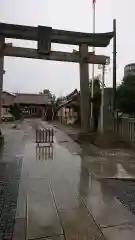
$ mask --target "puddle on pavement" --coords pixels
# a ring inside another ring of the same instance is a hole
[[[45,176],[50,178],[50,174],[53,178],[57,177],[59,178],[62,174],[67,176],[72,175],[79,174],[80,168],[80,164],[81,160],[80,156],[76,155],[73,156],[72,153],[70,153],[66,147],[64,147],[57,143],[52,144],[52,146],[41,145],[38,147],[35,143],[31,143],[26,146],[24,159],[25,165],[28,170],[29,176],[30,178],[37,177],[41,178]],[[76,171],[77,173],[73,172]]]
[[[128,174],[130,173],[125,170],[127,169],[123,169],[125,168],[120,164],[117,164],[117,173],[114,177],[114,178],[119,179],[125,178],[123,179],[135,178],[135,176],[134,176],[130,174]]]
[[[41,161],[46,160],[53,160],[54,158],[54,146],[52,145],[48,146],[36,146],[36,160],[43,160]]]
[[[128,162],[128,158],[122,160],[118,158],[116,161],[113,161],[106,157],[95,157],[91,156],[93,157],[84,157],[83,166],[84,164],[85,170],[86,168],[88,172],[93,174],[94,175],[98,178],[104,178],[129,179],[135,179],[135,162],[133,159],[131,162],[130,158]],[[83,156],[82,157],[83,159]]]
[[[133,172],[131,171],[130,164],[129,165],[127,170],[127,164],[113,163],[112,164],[108,163],[109,164],[105,164],[101,165],[101,172],[98,174],[102,177],[105,178],[122,179],[135,179],[135,171]],[[135,166],[134,167],[135,169]]]
[[[61,140],[63,141],[59,141],[59,143],[67,143],[69,141],[67,140]]]
[[[28,144],[27,153],[28,158],[38,161],[49,160],[54,160],[52,164],[50,165],[49,163],[49,166],[52,166],[62,170],[62,171],[66,171],[68,165],[68,168],[72,168],[69,166],[77,166],[77,170],[79,167],[81,161],[83,167],[89,174],[93,174],[96,178],[101,179],[105,178],[122,179],[135,179],[135,164],[134,160],[130,161],[130,158],[123,158],[123,161],[119,160],[119,157],[117,161],[113,161],[106,157],[99,157],[87,156],[87,157],[77,151],[70,152],[66,146],[59,144],[59,142],[55,142],[53,145],[49,146],[46,145],[42,146],[43,145],[37,146],[37,145],[33,143],[29,145]],[[116,151],[119,155],[121,151]],[[47,168],[48,164],[46,165],[45,163],[45,168]]]
[[[80,157],[80,152],[73,152],[72,155],[79,155]]]
[[[105,157],[117,157],[122,158],[126,157],[131,158],[135,158],[134,154],[133,153],[131,154],[130,152],[126,152],[123,150],[115,149],[117,150],[105,150],[100,152],[100,156]]]

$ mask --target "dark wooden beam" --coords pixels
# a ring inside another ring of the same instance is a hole
[[[94,33],[96,34],[90,33],[85,33],[69,31],[52,29],[51,42],[56,43],[66,44],[75,45],[79,45],[83,43],[85,43],[89,45],[89,46],[100,47],[105,47],[109,45],[111,39],[113,38],[114,34],[113,32],[103,33]],[[0,23],[0,35],[2,35],[6,38],[10,38],[21,39],[29,40],[38,41],[38,27],[27,26],[10,24],[2,23]]]
[[[82,61],[79,65],[80,75],[80,105],[81,123],[81,129],[82,133],[88,133],[89,131],[89,124],[90,118],[89,120],[90,114],[90,97],[89,80],[89,65],[87,63],[83,62]],[[86,44],[82,44],[79,49],[79,50],[81,54],[82,58],[86,56],[88,53],[88,45]]]
[[[7,45],[5,49],[4,50],[4,56],[20,57],[27,58],[40,59],[56,61],[73,62],[81,62],[82,60],[79,52],[71,53],[67,52],[63,52],[51,51],[52,52],[48,55],[42,55],[38,54],[37,50],[36,49],[26,48],[16,47],[12,47]],[[88,55],[85,59],[84,62],[88,63],[101,64],[106,64],[108,57],[103,55],[95,55],[92,53],[88,53]]]

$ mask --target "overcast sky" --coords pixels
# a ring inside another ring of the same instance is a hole
[[[39,25],[51,26],[52,28],[87,32],[92,32],[92,0],[0,0],[0,21],[8,23],[36,26]],[[19,91],[22,92],[38,92],[45,88],[50,89],[55,95],[63,95],[72,91],[76,88],[79,88],[79,69],[78,64],[70,63],[63,63],[39,60],[16,58],[11,58],[5,57],[5,67],[6,73],[4,77],[4,89],[13,92]],[[135,16],[134,12],[135,6],[134,0],[96,0],[96,32],[103,32],[112,31],[113,18],[117,18],[117,83],[121,80],[123,73],[124,65],[135,61],[135,32],[134,28]],[[31,47],[35,46],[34,43],[24,41],[8,40],[18,46],[22,46]],[[108,68],[106,75],[106,85],[111,86],[112,84],[112,64]],[[56,50],[72,51],[73,46],[59,45],[53,44],[52,48]],[[112,43],[109,47],[97,50],[98,53],[105,54],[112,57]],[[96,74],[100,74],[100,71],[96,69]],[[91,66],[90,68],[90,78],[91,76]]]

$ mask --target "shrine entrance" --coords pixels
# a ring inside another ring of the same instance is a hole
[[[80,92],[81,122],[81,129],[83,133],[89,132],[89,115],[90,111],[89,92],[89,64],[97,64],[106,65],[110,59],[108,56],[100,55],[95,55],[94,52],[88,52],[88,47],[106,47],[109,45],[110,41],[115,35],[114,31],[106,33],[84,33],[68,31],[52,29],[51,27],[40,26],[36,27],[27,26],[10,24],[0,23],[0,120],[1,118],[1,109],[2,103],[1,98],[3,87],[4,61],[4,56],[17,57],[38,59],[59,61],[68,62],[79,63],[80,71]],[[5,38],[21,39],[26,40],[37,41],[37,49],[17,47],[5,43]],[[51,51],[51,43],[55,43],[73,45],[79,45],[79,52],[67,52]]]

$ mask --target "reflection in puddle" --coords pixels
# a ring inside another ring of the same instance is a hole
[[[127,173],[126,168],[125,170],[121,164],[117,164],[117,173],[114,178],[118,179],[116,178],[121,179],[128,179],[129,177],[129,179],[133,178],[133,174],[132,176],[128,171]]]
[[[54,154],[54,146],[52,145],[48,145],[44,146],[36,146],[36,159],[39,160],[53,160]]]

